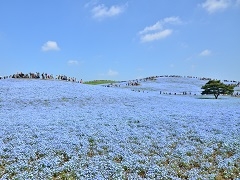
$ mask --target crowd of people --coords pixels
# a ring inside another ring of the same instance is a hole
[[[83,80],[82,79],[78,80],[77,79],[73,77],[69,77],[65,75],[56,75],[55,79],[54,76],[52,74],[44,73],[38,73],[40,72],[32,73],[26,73],[26,74],[21,72],[19,73],[18,73],[8,76],[0,76],[0,79],[17,78],[31,79],[35,79],[52,80],[60,80],[74,82],[79,83],[83,83]]]

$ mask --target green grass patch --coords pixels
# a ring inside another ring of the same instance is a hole
[[[115,83],[118,81],[108,80],[94,80],[92,81],[88,81],[84,82],[84,84],[95,85],[106,84]]]

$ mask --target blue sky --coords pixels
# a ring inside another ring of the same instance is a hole
[[[194,0],[190,1],[180,0],[171,1],[163,0],[121,0],[117,1],[101,0],[84,1],[80,0],[43,0],[39,1],[25,0],[8,0],[0,2],[0,76],[21,72],[25,73],[34,72],[44,72],[55,75],[63,74],[85,80],[102,79],[127,80],[156,75],[181,75],[234,80],[240,80],[240,0]]]

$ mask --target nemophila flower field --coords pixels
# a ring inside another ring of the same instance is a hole
[[[141,86],[133,87],[126,87],[123,82],[119,87],[94,86],[67,82],[48,80],[32,80],[10,79],[0,81],[0,179],[143,179],[240,179],[240,98],[223,96],[216,100],[211,96],[201,96],[201,87],[206,81],[183,78],[161,78],[156,81],[141,82]],[[180,95],[183,91],[187,91],[188,95]]]

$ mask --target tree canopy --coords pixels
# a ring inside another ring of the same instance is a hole
[[[202,85],[203,92],[202,90],[202,95],[207,94],[212,94],[215,96],[216,100],[220,94],[225,94],[229,95],[233,93],[234,91],[234,86],[230,85],[227,85],[221,82],[219,81],[221,80],[212,80],[208,81],[203,87]]]

